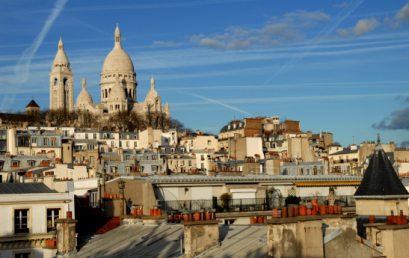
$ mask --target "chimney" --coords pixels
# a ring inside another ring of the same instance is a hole
[[[200,130],[196,130],[196,134],[200,134]]]
[[[38,135],[41,135],[41,127],[38,126],[37,128],[38,132]]]
[[[219,238],[219,220],[208,220],[204,221],[182,221],[181,224],[184,225],[184,235],[185,255],[184,257],[188,258],[192,258],[197,256],[207,250],[220,245]]]
[[[134,146],[133,151],[133,153],[136,153],[136,148]]]
[[[61,135],[61,129],[59,127],[55,130],[57,130],[57,134]]]
[[[54,190],[55,188],[54,183],[55,175],[47,175],[45,176],[44,177],[44,184],[48,186],[51,190]]]
[[[76,235],[76,223],[79,221],[72,218],[72,211],[67,211],[66,218],[61,218],[55,220],[57,231],[56,233],[58,241],[57,244],[57,257],[67,257],[77,252],[76,246],[77,242]],[[73,203],[69,206],[74,205]]]
[[[47,123],[48,128],[49,127],[51,127],[51,122],[49,120]]]
[[[13,134],[16,134],[16,126],[14,125],[12,126],[13,130]]]
[[[142,155],[143,154],[145,153],[145,149],[143,147],[141,150]]]

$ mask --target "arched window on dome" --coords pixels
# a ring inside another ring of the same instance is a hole
[[[125,88],[125,94],[127,98],[128,96],[128,90],[129,89]]]
[[[120,42],[120,37],[118,36],[116,37],[115,38],[115,42]]]
[[[63,80],[63,85],[66,86],[68,85],[68,80],[69,79],[65,78]]]
[[[58,79],[56,77],[54,80],[54,86],[57,86],[58,84]]]
[[[155,109],[155,111],[159,111],[159,102],[160,101],[156,100]]]

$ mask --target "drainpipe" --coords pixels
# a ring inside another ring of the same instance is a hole
[[[397,207],[397,214],[399,214],[399,213],[400,209],[399,211],[400,198],[398,198]]]

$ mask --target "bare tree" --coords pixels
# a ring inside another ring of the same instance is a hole
[[[58,109],[55,109],[51,110],[48,114],[48,120],[52,123],[56,125],[61,125],[65,122],[74,118],[75,117],[74,112],[70,112],[66,111],[62,108]]]
[[[98,115],[93,114],[88,111],[82,110],[83,109],[78,109],[75,111],[75,115],[79,123],[84,126],[89,127],[97,125],[100,120]]]

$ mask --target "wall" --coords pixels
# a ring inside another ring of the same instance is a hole
[[[13,221],[14,214],[13,209],[30,209],[29,214],[29,221],[30,233],[46,233],[46,208],[61,208],[60,217],[65,218],[66,211],[69,210],[74,211],[74,196],[72,192],[70,193],[58,193],[36,194],[9,194],[0,196],[0,212],[1,216],[0,225],[0,236],[12,235],[14,222]],[[12,202],[14,204],[3,204]],[[63,203],[64,200],[70,203]],[[73,212],[73,218],[75,213]]]
[[[391,210],[394,210],[394,215],[398,215],[399,213],[397,210],[397,199],[385,200],[378,200],[356,199],[356,213],[359,215],[372,215],[387,216],[391,215]],[[400,199],[399,209],[402,210],[404,215],[409,215],[408,208],[408,199]]]

